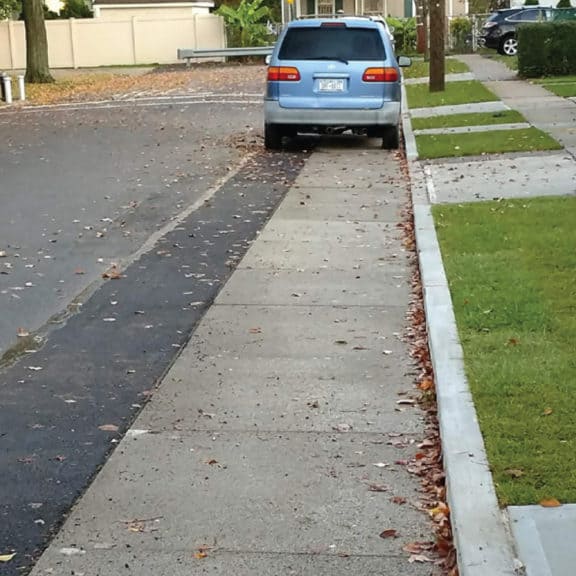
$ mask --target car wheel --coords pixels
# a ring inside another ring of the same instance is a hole
[[[505,37],[502,41],[500,45],[500,50],[501,54],[508,56],[513,56],[517,55],[518,49],[518,41],[514,36],[510,35]]]
[[[280,150],[282,143],[282,132],[279,126],[274,124],[265,124],[264,131],[264,144],[266,149],[271,150]]]
[[[400,144],[399,130],[397,126],[388,126],[382,129],[382,148],[390,150],[398,149]]]

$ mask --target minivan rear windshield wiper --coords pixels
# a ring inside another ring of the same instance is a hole
[[[342,57],[338,56],[313,56],[305,59],[310,60],[332,60],[341,62],[345,64],[349,64],[348,60]]]

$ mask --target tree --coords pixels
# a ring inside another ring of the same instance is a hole
[[[539,4],[539,0],[525,0],[524,5],[525,6],[536,6]]]
[[[444,91],[445,87],[445,0],[431,0],[429,8],[430,20],[430,67],[429,88],[430,92],[437,92]]]
[[[233,44],[237,43],[242,47],[247,47],[265,45],[270,40],[270,33],[266,24],[271,15],[270,9],[266,6],[262,5],[264,0],[242,0],[236,8],[224,4],[215,12],[219,15],[223,17],[230,30],[232,37],[231,39]]]
[[[93,13],[84,0],[65,0],[63,7],[60,12],[61,18],[93,18]]]
[[[25,25],[26,45],[26,73],[25,80],[29,83],[44,83],[55,82],[50,73],[48,61],[48,49],[43,4],[43,0],[23,0],[23,13]]]
[[[556,8],[571,8],[571,4],[570,0],[559,0],[558,5],[557,3]]]
[[[20,12],[21,8],[20,0],[0,0],[0,20],[8,19],[11,18],[14,14],[18,14]]]

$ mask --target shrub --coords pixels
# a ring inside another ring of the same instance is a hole
[[[557,22],[546,22],[535,24],[524,24],[518,27],[518,66],[519,74],[524,77],[534,77],[576,74],[576,21],[559,21]]]
[[[393,34],[395,41],[396,51],[399,52],[411,54],[416,52],[416,18],[404,18],[402,19],[389,17],[387,20],[388,25],[394,28]]]
[[[451,48],[457,53],[471,52],[471,44],[472,22],[469,18],[462,17],[450,19],[450,32]]]
[[[63,18],[92,18],[93,16],[92,10],[90,9],[84,0],[65,0],[63,8],[60,11],[60,16]]]
[[[557,2],[556,8],[571,8],[571,4],[570,0],[559,0],[558,4]]]

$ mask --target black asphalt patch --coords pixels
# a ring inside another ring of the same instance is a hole
[[[51,333],[42,349],[26,355],[0,375],[0,554],[17,552],[13,560],[0,566],[1,575],[26,574],[76,499],[82,494],[113,448],[139,412],[149,394],[169,368],[253,239],[274,211],[301,168],[305,154],[260,154],[252,159],[217,191],[214,196],[156,243],[155,247],[121,272],[121,278],[108,280],[62,328]]]

